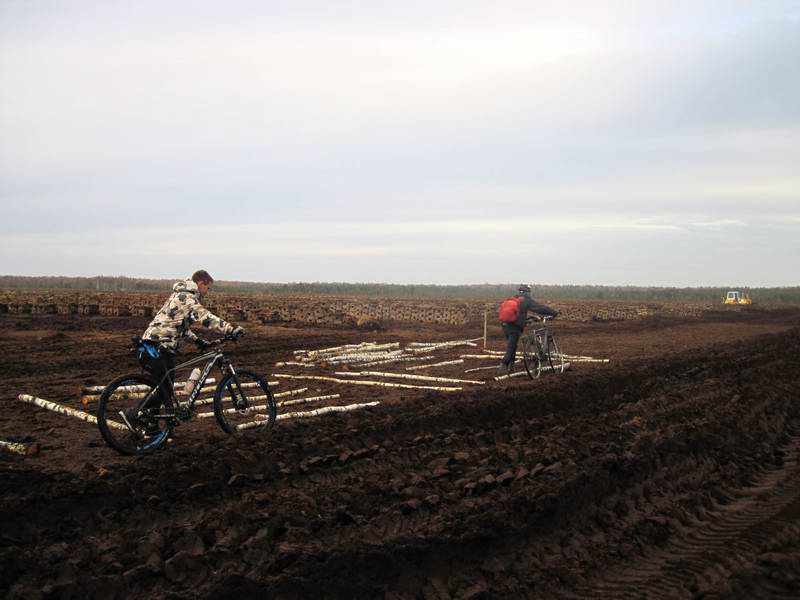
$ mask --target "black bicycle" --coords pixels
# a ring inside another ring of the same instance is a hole
[[[215,349],[176,366],[159,381],[145,373],[123,375],[106,386],[99,400],[96,415],[100,432],[107,444],[122,454],[139,455],[154,451],[165,443],[173,427],[192,418],[195,406],[213,404],[214,414],[220,427],[230,435],[250,430],[267,433],[273,428],[276,417],[276,406],[273,394],[268,385],[259,375],[250,371],[237,371],[222,352],[222,346],[235,338],[227,336],[207,343]],[[162,385],[175,370],[203,364],[202,372],[190,390],[185,389],[189,384]],[[216,387],[203,387],[215,365],[220,369],[221,377]],[[169,395],[164,392],[164,388],[173,390]],[[212,390],[213,397],[206,396]]]
[[[544,370],[563,373],[565,369],[565,363],[564,358],[559,349],[553,333],[547,328],[547,320],[552,317],[543,316],[541,320],[543,327],[534,330],[530,333],[521,336],[523,360],[527,373],[531,379],[538,378]],[[538,319],[528,319],[528,323],[538,321]]]

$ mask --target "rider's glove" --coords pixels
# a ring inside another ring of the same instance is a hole
[[[236,326],[230,334],[232,339],[237,340],[244,334],[244,328],[240,326]]]
[[[552,319],[556,319],[559,315],[560,317],[560,312],[556,311],[555,314],[553,314],[550,318]]]
[[[199,349],[204,350],[212,346],[212,343],[206,340],[201,338],[197,338],[194,342],[198,347]]]

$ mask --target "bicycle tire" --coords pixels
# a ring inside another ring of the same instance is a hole
[[[530,336],[527,335],[523,337],[523,362],[527,373],[530,379],[535,379],[539,377],[541,373],[541,359],[538,347],[532,335]]]
[[[218,423],[222,430],[229,434],[238,434],[248,430],[269,433],[275,423],[277,411],[273,393],[266,382],[257,374],[250,371],[237,371],[236,375],[228,374],[219,383],[214,395],[214,413]],[[240,387],[236,389],[236,379],[238,379]],[[234,406],[235,399],[239,406]]]
[[[148,410],[162,413],[163,402],[156,380],[147,375],[137,373],[118,377],[106,386],[98,402],[96,417],[99,430],[105,442],[116,451],[125,455],[143,455],[154,451],[161,447],[166,441],[172,426],[168,419],[151,417],[141,411],[134,417],[130,415],[124,418],[120,414],[136,408],[154,389],[159,398],[158,406]],[[133,385],[148,388],[132,391],[120,391],[119,388]],[[146,433],[149,425],[158,429],[158,433]],[[133,430],[127,427],[124,419],[127,419]],[[115,420],[114,415],[120,415]]]
[[[565,362],[557,343],[554,337],[551,336],[548,345],[548,362],[554,373],[563,373],[564,371]]]

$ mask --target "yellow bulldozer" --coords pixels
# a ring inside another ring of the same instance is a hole
[[[752,300],[746,292],[735,291],[731,290],[733,291],[728,291],[726,297],[722,301],[723,305],[752,305]]]

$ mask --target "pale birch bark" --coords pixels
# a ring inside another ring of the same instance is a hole
[[[101,395],[106,386],[85,386],[80,393],[88,395]],[[138,384],[137,385],[123,386],[116,389],[119,391],[146,391],[150,389],[149,386]],[[176,382],[173,388],[177,390],[185,387],[186,382]],[[216,379],[212,377],[205,380],[206,385],[216,383]]]
[[[360,372],[337,372],[334,374],[341,376],[372,376],[403,379],[424,381],[442,383],[461,383],[483,385],[486,383],[482,381],[467,380],[450,378],[435,377],[420,375],[400,373],[377,372],[369,371],[362,371]]]
[[[457,364],[461,364],[465,361],[462,359],[457,359],[455,360],[446,361],[435,363],[422,365],[418,365],[410,367],[406,367],[406,370],[411,371],[425,369],[442,366]]]
[[[360,385],[384,387],[411,389],[421,389],[450,392],[461,391],[462,387],[447,387],[421,386],[382,382],[339,379],[334,377],[320,376],[300,375],[278,374],[273,375],[278,378],[307,379],[354,385]]]
[[[324,395],[318,396],[284,401],[277,403],[277,407],[293,405],[325,400],[332,399],[336,399],[340,398],[340,394],[332,394],[328,395]]]
[[[0,447],[6,450],[17,454],[24,455],[32,454],[38,452],[38,446],[34,445],[30,447],[24,444],[4,441],[0,439]]]
[[[288,391],[275,394],[273,394],[274,398],[277,398],[297,395],[306,392],[309,388],[299,388],[297,389]]]
[[[340,398],[340,394],[332,394],[330,395],[325,395],[284,401],[276,403],[276,407],[307,403],[317,401]],[[268,405],[264,404],[250,407],[246,409],[245,414],[251,412],[264,411],[268,410]],[[210,418],[215,416],[215,412],[204,412],[196,414],[200,418]],[[231,414],[239,412],[237,409],[224,409],[223,414]]]
[[[410,362],[432,360],[436,357],[430,356],[424,356],[402,357],[402,356],[397,358],[382,360],[372,362],[360,363],[357,366],[362,367],[376,366],[384,364],[391,364],[399,362]]]
[[[52,411],[58,413],[78,418],[86,422],[97,424],[97,419],[93,415],[64,406],[60,404],[29,395],[25,394],[19,394],[18,399],[24,402],[32,404]],[[109,426],[128,431],[127,427],[123,424],[110,420],[106,420]]]
[[[381,403],[376,401],[367,403],[338,406],[325,407],[309,411],[285,413],[277,416],[277,419],[306,418],[328,413],[341,412],[347,412],[374,406]],[[235,426],[238,431],[244,430],[257,427],[264,425],[267,421],[266,417],[263,419]]]
[[[483,337],[471,339],[438,343],[431,346],[428,346],[410,349],[411,352],[416,353],[431,352],[439,349],[456,347],[463,345],[470,345],[474,346],[474,342],[481,341]]]
[[[509,375],[504,375],[493,378],[497,381],[500,381],[506,379],[523,376],[523,375],[527,376],[527,372],[524,370],[520,370],[522,371],[515,372]],[[571,363],[567,362],[563,366],[563,371],[568,371],[571,367]],[[552,371],[554,370],[551,366],[546,366],[541,369],[542,372]],[[559,373],[562,369],[558,369]]]

